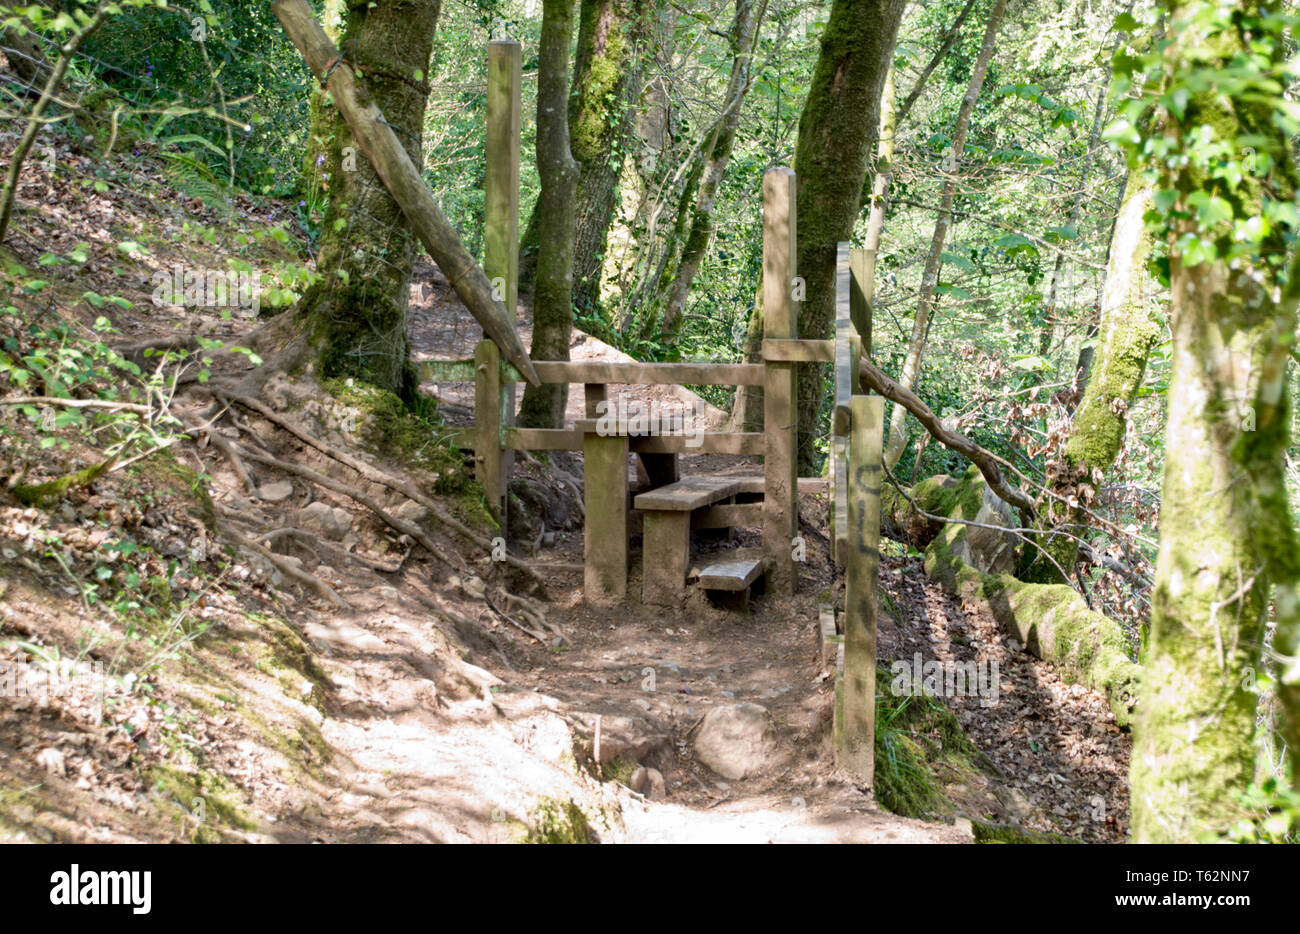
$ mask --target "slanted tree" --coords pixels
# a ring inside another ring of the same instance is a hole
[[[1300,773],[1300,665],[1298,649],[1300,554],[1283,479],[1289,427],[1286,367],[1296,341],[1297,270],[1286,271],[1289,237],[1294,236],[1296,183],[1289,142],[1300,127],[1283,99],[1284,22],[1274,2],[1213,3],[1202,0],[1162,0],[1169,36],[1146,55],[1120,55],[1118,94],[1134,93],[1114,131],[1136,165],[1150,168],[1156,176],[1154,223],[1168,243],[1173,343],[1158,558],[1131,768],[1132,835],[1137,842],[1182,842],[1225,833],[1243,814],[1234,793],[1251,783],[1256,770],[1257,680],[1271,601],[1276,616],[1273,650],[1281,660],[1278,682],[1293,776]]]
[[[798,243],[797,274],[802,280],[802,301],[797,322],[801,338],[830,338],[834,320],[835,266],[838,242],[851,238],[878,133],[881,90],[892,63],[895,40],[906,0],[835,0],[823,31],[819,53],[799,124],[794,168],[798,174],[797,217]],[[816,468],[816,440],[822,433],[820,417],[826,394],[826,366],[802,363],[798,368],[797,411],[799,425],[798,470],[809,474]],[[799,293],[799,283],[789,283],[788,287]]]
[[[580,169],[571,152],[568,120],[569,52],[573,21],[573,0],[544,0],[538,64],[537,131],[536,155],[541,185],[536,212],[540,229],[546,232],[539,244],[534,288],[533,329],[530,357],[541,360],[568,360],[573,320],[573,282],[576,206],[574,201]],[[562,424],[567,398],[567,385],[553,384],[527,387],[521,406],[518,423],[523,427],[556,428]]]
[[[298,309],[306,325],[308,343],[323,376],[352,376],[408,399],[416,392],[417,374],[410,360],[407,332],[410,278],[418,244],[399,205],[393,200],[339,114],[332,110],[328,121],[316,127],[324,148],[328,201],[317,266],[322,278],[305,293]],[[429,89],[426,75],[440,9],[440,0],[350,0],[345,5],[341,49],[358,74],[360,89],[376,103],[416,166],[423,163],[421,136]]]

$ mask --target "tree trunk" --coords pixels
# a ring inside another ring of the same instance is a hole
[[[971,116],[986,75],[1008,0],[995,0],[988,20],[982,45],[974,66],[966,93],[960,106],[951,144],[951,154],[944,169],[948,176],[943,189],[940,207],[923,273],[917,311],[899,383],[905,388],[912,389],[916,384],[931,317],[933,313],[944,244],[951,220],[956,191],[958,163],[962,155]],[[896,405],[891,414],[888,438],[883,460],[891,470],[898,464],[906,445],[906,427],[907,411]]]
[[[315,196],[328,191],[328,184],[326,164],[329,157],[330,136],[334,131],[335,115],[325,90],[318,85],[313,85],[309,106],[309,117],[306,149],[302,165],[302,185],[307,194]],[[337,43],[343,26],[344,16],[344,0],[324,0],[321,18],[322,27],[329,38]]]
[[[1284,484],[1284,462],[1290,428],[1285,368],[1296,337],[1297,268],[1293,267],[1282,291],[1287,223],[1263,232],[1262,239],[1233,241],[1232,224],[1267,215],[1266,200],[1290,205],[1297,185],[1288,140],[1273,120],[1282,100],[1281,92],[1260,92],[1251,99],[1218,88],[1252,66],[1271,76],[1283,57],[1283,38],[1266,26],[1272,3],[1243,2],[1219,29],[1201,4],[1170,2],[1172,44],[1165,50],[1166,94],[1197,86],[1214,89],[1191,93],[1180,116],[1172,112],[1162,136],[1159,189],[1179,192],[1168,216],[1173,345],[1158,558],[1131,768],[1133,839],[1138,842],[1190,842],[1203,834],[1222,835],[1244,815],[1235,795],[1256,777],[1256,683],[1271,596],[1277,614],[1273,650],[1282,658],[1278,692],[1286,714],[1282,730],[1295,774],[1300,774],[1300,663],[1295,658],[1300,621],[1297,542]],[[1261,160],[1255,166],[1242,157],[1243,180],[1230,190],[1206,157],[1205,128],[1218,140],[1250,139]],[[1198,194],[1211,194],[1229,206],[1230,221],[1201,220],[1195,207]],[[1250,36],[1250,58],[1241,57],[1244,36]]]
[[[635,117],[647,25],[646,12],[647,0],[581,0],[574,70],[574,93],[569,97],[568,112],[571,154],[580,166],[576,192],[576,221],[574,245],[574,305],[580,314],[591,314],[599,308],[606,238],[617,209],[618,184]],[[538,260],[540,213],[535,207],[521,242],[521,287],[532,289]]]
[[[409,224],[337,112],[331,110],[324,156],[330,194],[317,266],[323,278],[305,294],[300,307],[321,375],[354,377],[408,399],[415,394],[418,378],[409,358],[407,327],[410,277],[417,244]],[[376,103],[416,166],[422,165],[421,133],[429,89],[425,81],[441,0],[348,0],[342,42],[349,63],[357,69],[360,89]]]
[[[1053,498],[1044,499],[1040,515],[1043,528],[1062,527],[1069,535],[1047,536],[1040,544],[1052,557],[1054,564],[1032,548],[1026,555],[1026,567],[1020,576],[1027,581],[1061,583],[1061,569],[1068,573],[1075,565],[1079,542],[1075,539],[1084,523],[1084,510],[1121,451],[1127,427],[1127,413],[1142,385],[1149,354],[1161,337],[1162,329],[1151,300],[1148,262],[1153,243],[1145,224],[1145,213],[1152,208],[1152,186],[1133,174],[1114,226],[1099,319],[1099,340],[1083,400],[1076,410],[1063,456],[1048,465],[1047,486],[1068,501],[1072,496],[1079,505],[1070,508]]]
[[[538,71],[537,158],[541,187],[536,213],[540,229],[547,231],[539,246],[534,288],[533,329],[530,357],[542,360],[567,360],[572,329],[575,222],[575,193],[580,169],[571,152],[568,119],[568,60],[573,21],[573,0],[544,0]],[[561,428],[567,401],[567,385],[528,386],[520,409],[519,424],[524,427]]]
[[[728,165],[739,125],[742,103],[751,85],[751,70],[753,51],[766,7],[765,1],[756,4],[754,0],[737,0],[735,16],[729,34],[733,56],[732,68],[721,117],[713,130],[711,144],[706,147],[706,160],[690,212],[690,230],[675,271],[662,292],[663,315],[662,330],[670,335],[675,333],[695,276],[713,241],[716,197]]]
[[[801,338],[824,339],[832,337],[835,291],[835,267],[838,242],[851,238],[878,133],[881,90],[892,63],[894,44],[906,0],[834,0],[822,38],[820,51],[799,125],[794,168],[798,174],[798,275],[803,281],[803,300],[797,328]],[[826,395],[825,365],[801,364],[798,368],[797,413],[799,427],[798,470],[805,475],[816,472],[816,440],[822,433],[820,416]]]

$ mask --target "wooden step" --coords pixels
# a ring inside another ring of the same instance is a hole
[[[707,590],[715,590],[737,592],[747,590],[764,572],[764,562],[761,558],[731,558],[715,562],[702,568],[699,574],[699,586]]]
[[[713,504],[738,492],[746,478],[728,477],[691,476],[638,495],[634,498],[634,508],[645,511],[687,512]]]

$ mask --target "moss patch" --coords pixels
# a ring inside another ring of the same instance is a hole
[[[953,813],[954,807],[945,790],[945,783],[964,781],[979,770],[980,753],[965,735],[955,715],[938,699],[922,695],[895,695],[886,691],[876,694],[876,719],[874,792],[880,805],[891,812],[908,817],[933,819]],[[876,684],[889,686],[893,676],[887,667],[878,666]]]
[[[571,800],[559,801],[544,797],[539,803],[531,818],[531,823],[524,842],[531,844],[585,844],[593,842],[594,832],[585,814],[579,806]]]

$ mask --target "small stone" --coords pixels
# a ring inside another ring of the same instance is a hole
[[[353,517],[347,510],[318,501],[310,504],[299,511],[298,522],[301,527],[319,533],[326,539],[335,541],[343,539],[352,529]]]
[[[273,503],[281,502],[293,495],[293,486],[291,482],[286,480],[273,482],[259,487],[258,494],[263,501]]]

